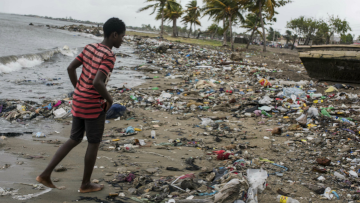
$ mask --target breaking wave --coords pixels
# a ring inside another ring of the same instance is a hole
[[[73,57],[77,54],[78,50],[75,48],[76,49],[71,49],[67,46],[62,47],[64,48],[57,48],[39,53],[33,54],[28,54],[16,56],[15,55],[9,56],[0,57],[0,74],[3,73],[8,73],[21,70],[23,68],[30,68],[39,65],[45,61],[49,60],[54,54],[60,53],[65,56]]]

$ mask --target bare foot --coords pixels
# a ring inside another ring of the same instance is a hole
[[[45,178],[38,176],[37,176],[36,180],[40,183],[47,187],[53,188],[57,188],[56,187],[52,182],[50,178],[49,176],[49,178]]]
[[[95,192],[102,190],[104,187],[104,186],[99,184],[89,183],[89,184],[82,186],[81,185],[80,192],[80,193],[84,193]]]

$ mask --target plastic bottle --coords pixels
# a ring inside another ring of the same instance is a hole
[[[310,96],[312,99],[317,98],[323,97],[322,96],[322,94],[320,93],[315,94],[317,93],[311,93]]]
[[[265,115],[269,117],[271,117],[273,116],[269,114],[265,111],[263,110],[262,109],[261,114]]]
[[[355,123],[350,121],[346,118],[341,118],[341,121],[348,123],[352,125],[355,125]]]
[[[291,104],[290,107],[293,108],[299,108],[301,106],[298,104]]]
[[[151,132],[151,137],[152,139],[156,139],[156,133],[153,129]]]
[[[134,95],[130,95],[130,98],[133,100],[137,100],[137,99]]]
[[[325,108],[324,107],[321,111],[321,114],[328,117],[331,117],[331,115],[327,112]]]
[[[280,203],[300,203],[299,201],[290,197],[282,196],[283,195],[278,195],[277,198],[277,202]]]

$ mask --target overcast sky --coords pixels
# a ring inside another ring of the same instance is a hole
[[[61,17],[71,16],[73,18],[83,20],[87,20],[99,22],[104,22],[109,18],[114,16],[124,20],[127,25],[136,26],[141,26],[141,24],[149,24],[159,26],[161,21],[156,21],[154,15],[150,16],[151,11],[147,11],[138,13],[138,9],[146,5],[144,0],[0,0],[0,12],[6,13],[27,14],[32,14],[44,16]],[[360,34],[360,0],[293,0],[293,2],[277,10],[279,13],[276,17],[278,21],[272,26],[283,34],[285,31],[286,22],[293,18],[303,15],[307,17],[321,18],[325,18],[329,15],[337,15],[342,19],[348,20],[353,31],[351,33],[356,35],[356,39]],[[202,26],[201,29],[206,29],[212,22],[208,20],[208,16],[201,19]],[[184,6],[191,0],[181,0],[181,4]],[[234,27],[235,31],[241,32],[244,30]],[[201,7],[203,4],[202,0],[198,0],[198,3]]]

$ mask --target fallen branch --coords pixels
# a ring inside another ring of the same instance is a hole
[[[258,65],[250,64],[239,62],[222,62],[224,63],[216,64],[214,65],[229,65],[234,64],[232,65],[237,64],[241,65],[256,66],[260,66]]]

